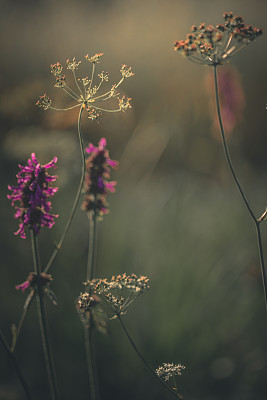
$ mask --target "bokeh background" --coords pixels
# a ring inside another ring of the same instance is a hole
[[[246,23],[261,27],[267,32],[267,4],[265,0],[211,0],[139,0],[15,1],[1,0],[0,46],[1,186],[1,276],[0,305],[1,327],[9,343],[11,339],[10,325],[18,322],[26,295],[13,289],[16,284],[23,282],[32,268],[30,241],[13,236],[17,225],[7,196],[7,184],[14,184],[19,162],[24,164],[33,151],[43,164],[56,155],[59,159],[57,173],[59,190],[53,201],[53,210],[61,215],[52,231],[43,231],[40,237],[42,261],[46,263],[66,221],[78,184],[81,166],[76,126],[78,110],[65,113],[38,110],[34,103],[45,91],[60,106],[69,105],[69,99],[54,87],[49,65],[75,57],[82,60],[85,54],[105,53],[98,68],[109,72],[112,83],[119,81],[121,64],[132,66],[135,76],[126,81],[120,92],[132,98],[132,110],[125,113],[105,114],[99,122],[93,122],[84,117],[82,127],[85,142],[97,143],[100,137],[106,136],[112,159],[120,160],[120,169],[112,174],[118,181],[117,191],[109,200],[111,211],[99,227],[98,275],[105,278],[123,272],[147,275],[151,281],[151,290],[133,304],[125,317],[125,322],[140,349],[154,368],[164,362],[182,363],[187,367],[177,383],[186,400],[265,400],[267,396],[267,320],[264,302],[254,226],[233,183],[225,162],[216,122],[212,82],[209,68],[194,64],[173,51],[173,41],[184,39],[192,24],[204,22],[215,25],[223,22],[222,13],[228,10],[244,16]],[[230,64],[219,69],[224,87],[225,120],[231,154],[242,184],[256,214],[260,216],[267,204],[266,112],[266,57],[267,39],[265,34],[233,58]],[[78,210],[64,245],[52,268],[54,279],[52,287],[60,302],[57,308],[47,303],[50,329],[62,399],[88,399],[89,395],[82,326],[75,309],[75,300],[80,292],[85,275],[88,232],[88,223],[82,211]],[[116,321],[110,321],[109,336],[98,335],[96,348],[101,399],[166,399],[171,397],[142,364],[134,352]],[[33,305],[25,321],[17,348],[17,356],[37,400],[49,398],[36,310]],[[24,394],[4,349],[0,347],[0,400],[24,399]],[[267,258],[267,227],[263,226],[263,246]],[[88,65],[84,64],[84,75],[89,74]]]

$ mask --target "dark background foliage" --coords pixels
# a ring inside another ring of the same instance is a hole
[[[136,75],[124,83],[121,93],[132,98],[133,109],[126,113],[104,115],[98,124],[83,118],[82,125],[85,142],[97,143],[100,137],[106,136],[111,157],[120,161],[120,169],[112,175],[118,182],[117,192],[109,199],[111,211],[99,227],[98,275],[105,278],[121,272],[146,274],[151,280],[151,290],[133,304],[125,318],[125,322],[144,355],[155,368],[163,362],[182,363],[188,367],[178,381],[180,390],[187,400],[265,400],[267,395],[267,359],[266,355],[267,319],[264,303],[254,227],[232,181],[226,165],[214,117],[214,101],[209,68],[193,64],[173,51],[173,41],[184,39],[191,26],[203,22],[214,25],[223,22],[222,15],[226,10],[243,15],[247,23],[266,29],[267,4],[264,0],[200,1],[186,0],[84,1],[7,1],[1,0],[0,42],[1,52],[0,78],[1,154],[1,279],[0,304],[1,326],[9,343],[11,323],[18,321],[26,296],[14,289],[15,285],[24,281],[32,266],[30,243],[13,235],[17,225],[7,196],[7,184],[14,184],[19,162],[24,164],[33,151],[43,164],[56,155],[59,159],[57,172],[59,191],[54,199],[53,210],[61,215],[52,231],[43,231],[40,236],[42,261],[45,265],[64,225],[78,184],[81,165],[76,129],[77,110],[68,113],[44,112],[34,107],[38,97],[45,92],[61,106],[69,100],[53,87],[50,64],[72,58],[83,59],[84,54],[105,53],[98,70],[109,71],[112,81],[117,82],[121,64],[131,65]],[[85,275],[88,232],[88,223],[82,211],[78,210],[63,248],[51,270],[54,277],[52,287],[59,300],[58,308],[47,303],[50,330],[61,392],[64,399],[87,399],[89,395],[82,327],[75,309],[75,300],[80,292]],[[260,38],[231,60],[231,65],[220,67],[219,72],[231,68],[239,82],[244,97],[238,120],[228,138],[233,160],[243,186],[257,215],[263,212],[267,203],[266,120],[266,32]],[[111,321],[108,337],[98,336],[96,348],[101,399],[159,399],[171,397],[154,379],[138,359],[116,321]],[[17,348],[17,356],[36,398],[41,400],[49,398],[35,305],[27,316]],[[24,398],[20,385],[4,350],[0,347],[0,400],[15,400]],[[263,225],[263,244],[267,254],[267,228]]]

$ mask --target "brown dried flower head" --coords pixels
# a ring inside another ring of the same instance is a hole
[[[126,110],[131,108],[130,101],[131,99],[124,96],[120,99],[117,89],[122,83],[126,79],[134,75],[130,66],[128,69],[125,64],[120,68],[121,78],[118,83],[112,85],[109,90],[102,90],[102,84],[108,82],[109,78],[109,74],[103,71],[98,74],[98,81],[94,84],[94,77],[96,65],[99,63],[103,53],[98,53],[92,56],[86,55],[84,58],[92,64],[92,68],[90,78],[88,77],[77,78],[76,71],[82,63],[74,58],[72,60],[68,59],[66,62],[68,70],[72,71],[75,88],[70,87],[68,83],[65,75],[63,75],[63,66],[58,62],[55,64],[51,65],[51,74],[55,77],[56,81],[54,87],[62,89],[74,100],[76,104],[64,109],[58,109],[52,106],[52,101],[46,94],[40,97],[36,104],[41,108],[45,110],[49,109],[66,111],[78,107],[83,107],[88,113],[88,118],[92,120],[97,120],[103,111],[110,112],[126,111]],[[102,105],[108,99],[116,99],[118,107],[114,109],[107,108]]]
[[[134,274],[126,275],[125,273],[121,275],[113,276],[109,282],[107,279],[94,279],[85,283],[87,293],[92,293],[100,295],[111,307],[113,311],[113,319],[121,315],[126,313],[126,310],[131,303],[141,294],[145,292],[149,289],[148,283],[149,279],[144,276],[138,276]]]
[[[250,26],[245,24],[242,16],[234,16],[232,12],[230,12],[223,15],[225,22],[226,23],[218,25],[215,27],[202,23],[198,27],[194,25],[191,29],[191,33],[188,34],[185,40],[180,40],[175,43],[174,49],[186,56],[191,60],[198,63],[208,65],[219,65],[228,62],[230,58],[263,33],[262,29]]]

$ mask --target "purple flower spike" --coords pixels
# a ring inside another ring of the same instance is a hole
[[[28,226],[38,235],[41,227],[45,226],[51,228],[55,223],[54,219],[58,217],[58,215],[50,214],[51,204],[52,203],[47,200],[54,195],[59,188],[51,187],[51,182],[56,181],[56,176],[48,175],[47,169],[52,168],[56,168],[57,157],[56,157],[48,163],[42,166],[37,160],[35,154],[32,152],[31,157],[28,161],[28,165],[24,166],[19,165],[20,170],[17,176],[18,186],[8,186],[8,189],[13,191],[13,193],[7,196],[11,201],[12,206],[14,206],[16,210],[14,217],[20,221],[19,229],[14,233],[22,238],[26,238],[25,227]],[[14,204],[18,201],[18,205]]]
[[[110,177],[110,168],[117,168],[118,162],[109,158],[109,152],[106,148],[106,139],[101,137],[97,147],[90,143],[86,150],[86,151],[90,155],[86,161],[86,171],[84,191],[86,193],[84,202],[81,208],[89,213],[95,213],[99,217],[109,212],[108,211],[108,206],[106,199],[107,194],[115,192],[116,181],[109,181]]]

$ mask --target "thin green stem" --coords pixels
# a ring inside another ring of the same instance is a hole
[[[95,372],[93,364],[93,350],[94,352],[93,345],[92,333],[92,329],[90,326],[89,328],[85,325],[84,327],[85,345],[88,372],[90,388],[90,400],[96,400],[96,393],[95,376]]]
[[[37,294],[38,314],[43,348],[46,366],[49,383],[50,388],[51,400],[57,400],[59,397],[58,392],[55,372],[52,354],[50,343],[48,337],[48,332],[47,323],[43,293],[43,289],[39,283],[39,279],[41,272],[41,267],[40,263],[37,237],[33,229],[31,229],[31,237],[33,258],[34,270],[37,276],[37,280],[38,284],[37,289]]]
[[[267,283],[265,269],[264,257],[263,253],[260,226],[260,221],[258,221],[248,202],[248,201],[242,189],[234,169],[231,159],[226,139],[224,131],[220,109],[219,96],[218,84],[217,69],[217,65],[213,66],[214,71],[215,93],[216,105],[221,135],[225,156],[233,178],[235,182],[241,196],[253,221],[254,221],[256,227],[258,244],[261,270],[264,294],[266,313],[267,311]]]
[[[79,84],[78,83],[76,76],[75,70],[72,70],[75,82],[76,85],[82,97],[83,97],[83,93],[81,89]]]
[[[79,95],[78,97],[76,93],[75,92],[75,96],[70,93],[66,88],[68,87],[66,86],[62,88],[64,89],[63,90],[72,98],[77,101],[79,101]],[[73,90],[72,92],[74,93]]]
[[[95,261],[96,249],[97,233],[96,235],[97,229],[97,222],[96,213],[94,212],[94,213],[89,215],[89,238],[88,251],[87,270],[86,277],[86,281],[91,280],[96,277],[95,276],[96,263]]]
[[[9,357],[14,367],[18,377],[22,385],[27,399],[29,400],[33,400],[33,399],[30,393],[29,387],[25,379],[21,369],[18,363],[17,359],[15,355],[11,350],[8,345],[2,332],[0,328],[0,342],[1,342]]]
[[[224,150],[228,165],[230,169],[233,178],[241,195],[244,202],[254,222],[258,221],[253,212],[243,191],[240,184],[235,172],[231,159],[225,135],[221,116],[219,100],[218,84],[217,71],[217,67],[218,66],[214,65],[214,71],[215,91],[216,105],[218,117],[220,128],[223,145]]]
[[[256,225],[257,236],[258,242],[259,254],[260,258],[260,262],[262,278],[264,294],[265,303],[266,311],[267,313],[267,282],[265,268],[264,258],[263,251],[261,233],[260,226],[260,222],[257,221],[255,225]]]
[[[97,397],[96,391],[97,385],[97,375],[95,357],[94,334],[94,329],[90,319],[90,326],[85,326],[85,347],[87,360],[87,364],[89,379],[90,388],[91,400],[95,400]],[[86,277],[86,281],[91,280],[95,277],[95,269],[96,265],[95,258],[96,254],[97,230],[97,217],[95,212],[89,215],[89,232],[88,255]],[[92,315],[89,316],[92,318]]]
[[[36,294],[36,289],[33,289],[31,293],[28,296],[26,301],[24,305],[22,314],[20,318],[16,332],[16,338],[12,348],[11,349],[14,353],[18,339],[20,335],[21,329],[28,311],[30,306],[31,305]]]
[[[76,104],[76,105],[63,109],[59,109],[54,107],[51,107],[49,108],[55,111],[68,111],[81,106],[81,104]]]
[[[159,377],[154,370],[146,360],[135,344],[129,333],[124,324],[119,314],[117,314],[117,317],[126,335],[132,346],[138,355],[145,365],[160,383],[170,392],[177,398],[181,398],[172,388],[168,386],[166,382]]]
[[[81,129],[81,120],[84,108],[81,106],[78,119],[78,133],[81,153],[82,161],[82,169],[80,181],[78,188],[72,207],[71,211],[68,218],[67,222],[60,239],[47,264],[44,270],[45,273],[47,273],[61,248],[74,216],[82,189],[85,175],[85,160],[84,147]]]

